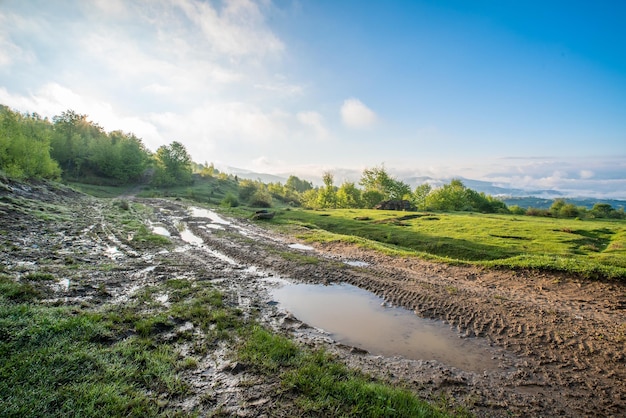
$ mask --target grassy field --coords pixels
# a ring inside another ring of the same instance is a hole
[[[298,227],[298,236],[306,240],[322,242],[333,241],[345,241],[380,250],[390,254],[417,256],[428,259],[453,263],[517,269],[526,268],[566,272],[593,279],[613,279],[626,280],[626,220],[587,220],[467,213],[422,213],[364,210],[337,209],[324,211],[291,210],[279,212],[272,222],[289,227]]]

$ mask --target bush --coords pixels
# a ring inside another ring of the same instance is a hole
[[[225,207],[235,207],[239,206],[239,201],[237,197],[233,194],[229,192],[225,195],[225,196],[223,200],[221,201],[221,205]]]
[[[251,197],[249,202],[250,206],[255,207],[268,208],[272,206],[272,200],[271,196],[268,191],[264,190],[258,189]]]

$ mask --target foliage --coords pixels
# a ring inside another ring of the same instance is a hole
[[[239,206],[239,202],[237,198],[234,194],[229,192],[229,194],[228,192],[222,201],[221,200],[221,205],[227,207],[235,207]]]
[[[361,191],[357,188],[353,182],[344,182],[337,191],[336,196],[337,208],[359,208],[362,206],[361,195]]]
[[[253,207],[268,208],[272,206],[272,199],[271,195],[265,186],[261,182],[255,191],[252,195],[249,200],[249,205]]]
[[[333,175],[329,172],[324,172],[323,177],[324,186],[320,189],[317,195],[317,207],[322,208],[332,208],[336,207],[337,200],[335,188],[333,184],[334,183],[334,179]]]
[[[156,166],[153,181],[153,185],[160,186],[186,185],[192,183],[192,160],[186,149],[182,143],[175,141],[168,145],[164,145],[158,148],[155,156]]]
[[[452,211],[473,211],[485,213],[508,213],[506,205],[501,201],[468,188],[458,179],[453,179],[450,183],[442,186],[442,187],[431,192],[424,198],[424,207],[429,210]]]
[[[50,156],[50,140],[51,132],[48,122],[37,115],[22,115],[9,109],[5,106],[0,106],[0,169],[10,176],[16,178],[42,178],[55,179],[59,177],[61,173],[59,166]]]
[[[426,201],[428,194],[432,191],[432,187],[429,184],[425,183],[416,187],[415,191],[414,191],[411,199],[416,208],[424,210],[426,207]]]
[[[292,175],[286,180],[285,187],[298,193],[302,193],[307,191],[313,189],[313,186],[311,182],[299,178],[296,176]]]
[[[404,199],[411,194],[410,186],[403,182],[392,177],[387,172],[382,164],[380,167],[368,168],[364,169],[361,179],[359,183],[364,187],[365,192],[375,191],[379,193],[382,198],[379,202],[375,202],[371,198],[369,202],[372,207],[383,200],[394,199]],[[372,194],[371,197],[376,196]]]

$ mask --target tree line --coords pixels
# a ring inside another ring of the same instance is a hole
[[[118,130],[107,133],[97,124],[88,120],[87,115],[68,110],[50,119],[42,117],[36,113],[20,113],[0,104],[0,168],[6,175],[16,178],[32,178],[61,179],[89,183],[119,185],[137,183],[148,174],[153,185],[164,186],[179,184],[190,184],[192,180],[191,158],[182,144],[175,141],[170,144],[159,147],[154,155],[145,147],[141,139],[132,134]]]
[[[460,179],[454,179],[440,187],[434,188],[428,184],[422,184],[413,189],[406,183],[390,175],[383,165],[364,169],[358,183],[346,181],[336,187],[333,176],[330,172],[323,173],[323,186],[316,187],[310,182],[291,175],[284,184],[241,179],[218,172],[213,165],[194,163],[183,144],[176,141],[158,148],[155,153],[150,152],[136,135],[118,130],[107,133],[97,124],[88,120],[87,116],[68,109],[50,120],[35,113],[20,113],[0,104],[0,171],[13,178],[44,178],[107,185],[122,185],[140,183],[148,183],[155,187],[163,187],[192,185],[195,178],[218,176],[222,181],[235,181],[237,194],[230,192],[221,203],[234,207],[241,203],[254,207],[271,207],[274,202],[313,209],[340,208],[373,208],[382,202],[392,200],[407,202],[411,209],[439,211],[468,211],[486,213],[505,213],[536,216],[625,219],[624,208],[617,210],[606,204],[597,203],[591,210],[573,205],[562,199],[555,200],[551,208],[546,210],[513,206],[509,208],[504,202],[484,193],[467,188]]]

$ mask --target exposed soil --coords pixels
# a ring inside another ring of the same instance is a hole
[[[150,224],[168,231],[175,246],[168,250],[138,246],[109,215],[119,209],[111,201],[94,199],[66,189],[51,189],[46,185],[0,184],[0,259],[4,272],[18,278],[32,271],[53,272],[60,281],[50,286],[49,304],[79,304],[91,307],[124,303],[138,288],[176,277],[213,281],[227,296],[228,302],[275,328],[282,330],[304,345],[326,348],[350,365],[387,380],[402,383],[422,397],[464,407],[477,416],[626,416],[626,285],[616,282],[598,282],[545,273],[485,270],[425,262],[414,258],[386,256],[345,244],[312,244],[316,249],[306,252],[288,247],[297,240],[262,228],[262,222],[233,218],[221,223],[191,211],[188,202],[152,199],[136,200],[153,208]],[[458,330],[459,338],[484,338],[491,344],[487,354],[500,363],[499,368],[478,373],[461,370],[436,361],[412,360],[372,355],[334,341],[328,334],[304,324],[272,303],[269,290],[275,277],[310,283],[349,283],[384,297],[387,302],[413,310],[420,316],[442,320]],[[271,397],[278,382],[263,380],[230,360],[228,346],[201,357],[200,366],[185,377],[192,385],[194,395],[180,402],[181,407],[207,415],[219,409],[223,413],[244,416],[272,416],[277,399]],[[347,259],[368,262],[364,268],[345,265]],[[308,257],[304,261],[297,256],[285,257],[288,252]],[[180,351],[190,351],[192,346],[179,346]],[[309,257],[320,259],[312,264]]]

